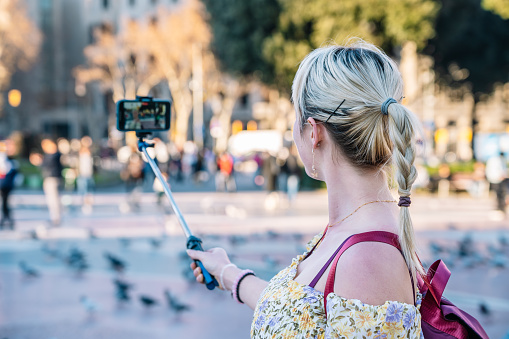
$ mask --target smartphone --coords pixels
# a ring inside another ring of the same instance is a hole
[[[134,100],[119,100],[116,105],[117,109],[117,130],[122,131],[151,132],[169,130],[170,126],[171,101],[154,99],[149,97],[140,97]]]

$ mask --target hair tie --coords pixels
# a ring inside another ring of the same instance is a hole
[[[398,206],[403,207],[409,207],[411,203],[411,201],[410,197],[406,197],[400,196],[399,203],[398,201]]]
[[[382,103],[381,107],[381,111],[384,115],[388,115],[388,109],[389,105],[393,103],[397,103],[397,101],[393,98],[388,98]]]
[[[333,117],[331,116],[337,112],[337,111],[342,105],[344,103],[346,99],[344,99],[337,107],[333,113],[329,116],[325,122],[326,124],[331,117]]]

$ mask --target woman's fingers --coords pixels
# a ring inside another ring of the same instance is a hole
[[[187,253],[192,259],[197,260],[203,260],[205,254],[204,253],[206,252],[196,250],[192,250],[188,249],[187,252]]]
[[[197,277],[202,274],[201,268],[199,267],[195,268],[193,271],[193,275],[194,273],[195,277]]]

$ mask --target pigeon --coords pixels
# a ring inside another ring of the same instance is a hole
[[[164,292],[169,308],[175,312],[176,312],[178,316],[180,313],[191,310],[191,306],[182,303],[175,298],[177,297],[172,296],[169,290],[166,289]]]
[[[116,296],[117,300],[121,302],[125,302],[130,301],[130,297],[129,292],[133,287],[133,285],[119,279],[114,279],[114,283],[117,289],[116,292]]]
[[[106,252],[104,254],[105,257],[108,261],[110,265],[111,269],[112,269],[115,271],[120,273],[124,271],[126,266],[126,263],[122,260],[120,258],[116,257],[110,253]]]
[[[182,269],[181,274],[184,279],[185,280],[191,283],[196,282],[196,278],[193,273],[193,271],[190,267],[186,267]]]
[[[228,239],[231,245],[234,246],[245,244],[247,242],[247,238],[243,236],[239,235],[232,235],[228,237]]]
[[[429,244],[430,250],[434,255],[437,255],[443,252],[444,252],[444,248],[440,245],[437,243],[433,241],[432,240]]]
[[[465,257],[471,254],[472,253],[472,249],[474,245],[472,240],[471,235],[467,234],[461,241],[460,239],[458,250],[458,255],[461,257]]]
[[[491,311],[486,303],[482,302],[479,305],[479,309],[482,315],[485,316],[489,316],[491,315]]]
[[[161,244],[162,244],[162,240],[161,239],[157,239],[154,238],[150,239],[149,240],[149,241],[151,245],[154,249],[156,249],[160,248]]]
[[[29,277],[30,278],[34,277],[38,277],[39,275],[38,271],[33,268],[28,266],[24,261],[20,261],[19,264],[20,267],[25,277]]]
[[[179,261],[187,265],[189,262],[190,264],[191,259],[187,253],[186,251],[181,251],[178,253],[178,257]]]
[[[483,256],[477,252],[473,252],[470,256],[462,260],[469,262],[470,260],[469,265],[470,266],[466,265],[467,268],[472,268],[476,266],[481,265],[485,262],[485,258],[483,258]]]
[[[280,235],[280,234],[274,231],[270,230],[269,229],[266,233],[267,237],[271,240],[273,240],[277,239]]]
[[[87,262],[83,260],[84,261],[75,262],[71,267],[77,274],[81,274],[82,273],[89,268],[89,266]]]
[[[98,239],[97,234],[96,234],[94,229],[90,229],[89,232],[89,239],[92,240]]]
[[[79,272],[81,272],[88,268],[88,265],[86,261],[85,253],[79,250],[79,249],[75,247],[70,250],[69,256],[65,259],[70,268],[74,269]]]
[[[508,244],[509,246],[509,242],[508,240],[505,236],[504,234],[501,234],[498,238],[499,245],[503,248],[507,248]]]
[[[301,233],[296,233],[292,234],[293,239],[298,242],[301,242],[303,239],[303,234]]]
[[[508,261],[505,255],[503,254],[496,254],[498,255],[494,255],[490,262],[494,267],[499,268],[505,268],[507,265],[507,261]]]
[[[41,250],[47,255],[52,258],[58,259],[62,257],[62,253],[56,249],[53,249],[45,243],[42,247]]]
[[[92,301],[92,300],[85,296],[81,296],[80,298],[80,302],[89,315],[94,315],[95,313],[98,309],[99,308],[97,304]]]
[[[148,309],[159,304],[159,302],[155,299],[151,297],[145,295],[141,295],[139,298],[140,301],[145,308]]]

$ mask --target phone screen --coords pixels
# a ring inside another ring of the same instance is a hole
[[[121,100],[117,104],[118,129],[121,131],[161,131],[169,129],[170,121],[170,102],[166,101],[156,101]]]

